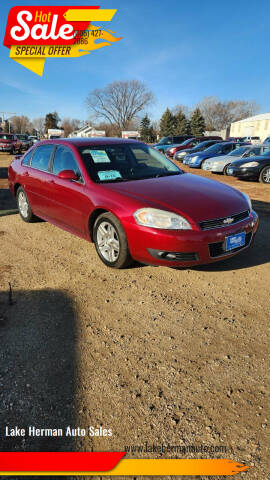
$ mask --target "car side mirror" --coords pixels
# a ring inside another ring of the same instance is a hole
[[[71,180],[78,180],[78,175],[72,170],[63,170],[59,172],[57,176],[61,179],[73,181]]]

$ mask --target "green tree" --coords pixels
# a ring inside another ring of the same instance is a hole
[[[171,111],[170,111],[168,107],[165,112],[163,114],[160,120],[160,134],[162,137],[167,136],[173,135],[175,131],[175,118]]]
[[[200,109],[198,108],[196,108],[193,113],[190,120],[190,126],[191,134],[195,136],[200,136],[204,134],[205,128],[205,121]]]
[[[57,112],[54,112],[46,114],[45,121],[45,130],[51,129],[58,128],[58,123],[60,120],[59,116]]]
[[[140,125],[140,135],[142,140],[146,142],[150,142],[151,130],[151,123],[149,118],[147,114],[142,118]]]
[[[189,122],[184,114],[180,109],[177,114],[176,114],[174,118],[175,126],[175,132],[173,132],[177,135],[185,135],[189,133],[188,131],[189,129]]]

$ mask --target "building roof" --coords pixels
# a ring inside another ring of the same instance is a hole
[[[268,112],[266,113],[260,114],[243,119],[232,123],[240,123],[244,122],[255,121],[270,120],[270,112]]]

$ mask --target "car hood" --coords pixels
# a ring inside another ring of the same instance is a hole
[[[0,143],[3,143],[8,144],[12,143],[12,140],[8,139],[1,139],[0,137]]]
[[[263,156],[253,156],[251,157],[242,158],[237,159],[230,164],[233,166],[240,166],[246,163],[247,163],[255,161],[261,162],[267,160],[269,160],[269,164],[270,162],[270,155],[269,157]]]
[[[221,156],[217,156],[209,158],[209,162],[214,163],[216,161],[224,161],[224,163],[228,163],[234,161],[233,159],[237,160],[242,158],[240,157],[234,157],[227,155],[219,155]]]
[[[246,200],[241,192],[225,184],[206,178],[191,174],[181,174],[181,175],[125,182],[102,185],[110,190],[135,199],[141,203],[142,207],[153,207],[173,211],[184,216],[188,219],[196,223],[205,220],[218,218],[242,212],[249,208]]]

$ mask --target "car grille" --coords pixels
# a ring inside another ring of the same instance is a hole
[[[206,230],[224,227],[227,227],[239,222],[249,217],[249,210],[246,210],[246,211],[233,215],[217,219],[200,222],[200,226],[202,230]],[[228,219],[233,219],[230,223],[226,221]]]
[[[245,245],[234,249],[227,252],[224,250],[224,246],[225,242],[223,241],[209,244],[209,249],[210,257],[214,258],[220,256],[228,255],[232,253],[234,253],[246,247],[250,244],[252,236],[252,232],[249,232],[246,236],[245,241]]]

